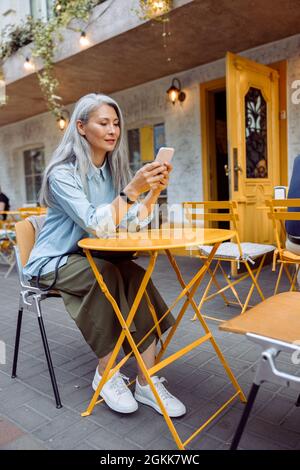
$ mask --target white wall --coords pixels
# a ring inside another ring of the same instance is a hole
[[[174,170],[171,177],[168,193],[170,203],[201,199],[202,191],[201,145],[199,83],[225,76],[225,60],[221,60],[202,66],[176,75],[181,81],[188,98],[181,104],[173,105],[167,101],[166,90],[170,85],[172,76],[144,84],[134,88],[113,94],[123,109],[128,128],[164,121],[166,132],[166,144],[175,147],[176,151],[174,158]],[[24,186],[23,163],[20,157],[21,148],[31,146],[44,142],[46,149],[46,159],[50,158],[51,153],[59,141],[61,133],[56,126],[55,120],[48,112],[21,122],[0,128],[0,183],[10,196],[15,207],[23,203],[25,195]],[[263,63],[271,63],[279,60],[288,59],[287,93],[288,97],[288,122],[289,128],[288,139],[289,172],[291,169],[293,160],[300,151],[300,105],[291,104],[291,97],[292,93],[291,84],[295,79],[300,79],[300,35],[288,39],[260,47],[244,53],[243,55]]]
[[[30,14],[30,0],[0,0],[0,31],[4,29],[8,25],[18,25],[21,21],[26,19],[26,16]],[[43,1],[45,0],[40,0]]]

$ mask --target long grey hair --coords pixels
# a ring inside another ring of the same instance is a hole
[[[77,120],[82,121],[83,125],[87,123],[92,112],[102,104],[106,104],[114,108],[117,114],[120,125],[120,136],[114,150],[107,155],[109,164],[116,193],[117,194],[126,186],[132,177],[129,167],[127,152],[124,137],[124,122],[121,110],[116,102],[108,96],[101,94],[91,93],[82,97],[76,104],[69,123],[61,142],[55,151],[44,173],[40,194],[40,204],[47,206],[53,205],[49,188],[49,175],[56,166],[69,162],[74,161],[74,171],[79,173],[84,189],[87,195],[87,182],[86,178],[90,163],[92,162],[92,150],[86,138],[79,133],[76,124]]]

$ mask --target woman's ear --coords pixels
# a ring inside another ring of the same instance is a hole
[[[76,123],[77,129],[79,133],[83,136],[85,136],[84,126],[81,120],[77,120]]]

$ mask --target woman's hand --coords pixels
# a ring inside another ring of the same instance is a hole
[[[168,176],[170,170],[167,167],[172,165],[168,164],[162,164],[155,161],[145,165],[137,171],[135,175],[129,184],[124,188],[124,192],[127,194],[130,199],[137,199],[139,195],[150,190],[155,192],[159,192],[167,186],[168,182]]]
[[[154,183],[151,187],[151,190],[153,194],[158,194],[165,189],[166,189],[169,183],[169,175],[172,170],[173,170],[173,166],[169,162],[168,164],[167,162],[162,165],[166,168],[165,169],[163,173],[163,179],[161,179],[158,183]]]

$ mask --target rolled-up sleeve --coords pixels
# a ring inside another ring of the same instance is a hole
[[[116,227],[112,215],[111,204],[102,204],[96,207],[89,201],[84,191],[82,184],[79,180],[75,180],[75,177],[67,171],[56,171],[54,174],[50,175],[49,184],[51,195],[55,202],[72,220],[89,233],[96,233],[98,237],[104,238],[108,237],[116,231]]]
[[[139,202],[132,205],[132,206],[128,211],[126,215],[123,218],[119,225],[119,228],[129,230],[127,231],[133,232],[138,231],[148,226],[148,225],[151,221],[154,215],[154,209],[146,218],[142,219],[138,218],[138,213],[142,204],[143,203]]]

